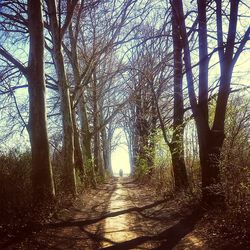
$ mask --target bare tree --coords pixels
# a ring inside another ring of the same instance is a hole
[[[175,186],[176,190],[182,189],[186,189],[188,185],[188,181],[186,167],[184,157],[184,141],[183,143],[184,137],[184,114],[183,79],[183,75],[182,71],[183,67],[182,62],[182,41],[178,24],[178,16],[173,10],[172,15],[172,28],[173,48],[173,52],[174,70],[173,74],[174,80],[174,96],[173,119],[173,131],[172,140],[170,144],[169,144],[171,152],[173,168],[175,182]]]
[[[20,71],[26,78],[28,82],[29,98],[29,122],[27,125],[27,129],[29,133],[32,155],[32,177],[34,200],[36,202],[42,202],[48,198],[53,198],[55,194],[49,151],[49,147],[47,129],[47,118],[45,104],[46,99],[45,94],[44,62],[44,29],[42,13],[42,6],[40,0],[34,0],[36,1],[29,0],[27,12],[28,14],[28,22],[20,17],[21,24],[27,24],[29,33],[30,44],[29,53],[28,66],[26,67],[12,55],[2,47],[0,49],[0,54]],[[14,20],[15,16],[10,15],[9,18]]]
[[[61,16],[58,17],[57,12],[56,1],[46,1],[48,9],[49,24],[48,27],[51,33],[53,50],[52,51],[53,61],[54,61],[58,79],[58,86],[60,94],[61,100],[61,107],[63,126],[63,143],[64,171],[64,175],[63,179],[65,192],[75,195],[77,191],[76,188],[75,170],[74,159],[74,129],[72,117],[71,103],[70,98],[69,84],[67,81],[65,68],[64,59],[62,51],[62,40],[65,33],[71,21],[72,16],[76,5],[78,0],[68,1],[67,4],[67,14],[65,18],[65,21],[61,27]],[[58,5],[59,9],[62,7]]]
[[[230,87],[234,65],[235,65],[245,45],[249,38],[250,27],[245,33],[238,42],[239,46],[235,50],[236,41],[238,14],[240,0],[230,1],[228,8],[230,8],[228,23],[228,30],[227,34],[222,33],[222,1],[218,0],[215,7],[216,13],[216,28],[217,26],[216,38],[218,45],[211,54],[208,54],[208,41],[207,18],[207,13],[209,6],[208,2],[204,0],[197,1],[198,7],[198,28],[199,58],[199,75],[198,80],[199,90],[198,97],[196,96],[194,80],[192,69],[193,67],[191,60],[190,43],[188,36],[187,28],[185,22],[185,15],[183,9],[183,4],[181,0],[172,1],[172,8],[178,17],[184,49],[184,58],[190,103],[196,124],[198,133],[200,155],[200,159],[202,174],[203,199],[207,204],[212,204],[223,199],[223,194],[219,193],[217,189],[220,182],[220,176],[219,163],[220,155],[224,139],[224,125],[228,99],[230,92]],[[218,96],[216,102],[216,109],[211,128],[209,124],[208,86],[209,60],[212,54],[218,50],[220,70]],[[225,36],[228,38],[224,41]]]

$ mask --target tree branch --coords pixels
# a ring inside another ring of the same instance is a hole
[[[78,1],[79,0],[74,0],[70,1],[67,1],[67,13],[64,24],[63,25],[61,29],[61,38],[63,37],[72,19],[72,18],[74,11],[75,8]]]
[[[28,72],[28,71],[27,67],[23,66],[21,62],[16,59],[8,52],[2,47],[0,47],[0,55],[1,55],[15,66],[23,73],[23,75],[27,76]]]
[[[249,26],[243,38],[240,43],[239,47],[238,47],[237,51],[236,51],[232,61],[232,65],[233,67],[236,63],[240,55],[243,50],[245,45],[247,42],[248,41],[250,40],[250,28]]]

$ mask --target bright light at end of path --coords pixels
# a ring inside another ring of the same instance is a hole
[[[114,176],[119,176],[119,170],[122,169],[125,176],[129,175],[131,171],[130,167],[129,154],[124,133],[121,129],[116,129],[115,133],[113,134],[117,135],[116,134],[120,133],[120,137],[118,143],[119,144],[112,153],[111,156],[111,160],[112,168]]]
[[[119,170],[122,169],[124,174],[127,175],[131,174],[130,173],[130,165],[129,160],[128,149],[126,149],[126,146],[122,145],[124,146],[118,146],[112,153],[112,167],[114,175],[117,176],[119,175]]]

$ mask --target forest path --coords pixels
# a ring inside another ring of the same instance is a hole
[[[125,213],[113,217],[109,217],[104,220],[103,235],[105,239],[101,244],[102,247],[112,246],[113,244],[136,238],[137,234],[131,229],[132,224],[133,226],[134,220],[133,216],[129,213]],[[120,177],[116,184],[116,188],[111,197],[108,208],[108,213],[113,213],[128,209],[133,207],[133,205],[129,199],[128,189],[125,182]]]
[[[107,212],[110,216],[103,220],[103,228],[102,237],[100,237],[100,247],[102,250],[107,249],[152,249],[158,246],[157,241],[150,238],[154,233],[155,224],[144,217],[144,213],[151,212],[156,209],[161,209],[162,205],[167,206],[164,199],[157,196],[152,189],[148,189],[146,185],[141,185],[129,178],[117,178],[115,182],[115,188],[110,199],[109,204],[107,208]]]
[[[202,241],[192,233],[194,227],[203,214],[198,210],[193,210],[179,204],[179,200],[175,200],[170,197],[166,199],[159,196],[154,188],[147,185],[139,184],[128,178],[119,178],[116,183],[116,187],[111,197],[107,211],[111,215],[103,221],[103,232],[100,238],[100,245],[101,249],[111,250],[143,249],[162,249],[166,250],[171,249],[207,249]]]
[[[105,250],[150,249],[162,249],[166,250],[171,249],[206,249],[202,241],[195,236],[192,232],[195,225],[200,218],[199,213],[193,211],[188,207],[180,205],[179,201],[170,197],[166,199],[158,195],[154,188],[147,185],[139,184],[128,178],[115,178],[95,189],[90,189],[84,193],[80,199],[71,208],[65,209],[59,213],[58,218],[55,222],[48,223],[38,228],[25,228],[16,235],[4,239],[0,244],[0,249],[45,249],[76,250],[81,249],[85,250],[100,249]]]

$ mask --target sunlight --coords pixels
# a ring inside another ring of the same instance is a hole
[[[129,213],[125,213],[114,217],[110,217],[106,218],[105,222],[105,226],[104,229],[106,241],[102,242],[102,247],[106,247],[111,246],[114,244],[110,242],[113,242],[118,243],[136,238],[136,233],[131,230],[130,231],[130,227],[132,222],[132,217]],[[128,207],[128,201],[123,198],[127,196],[127,190],[123,188],[123,184],[119,183],[118,182],[116,191],[113,194],[110,201],[109,207],[109,211],[115,212],[120,211]]]
[[[0,249],[93,249],[146,249],[249,249],[250,237],[248,231],[250,192],[250,32],[249,22],[250,0],[196,1],[187,0],[177,1],[155,0],[76,0],[72,1],[48,0],[0,0]]]
[[[194,246],[199,247],[203,247],[204,244],[203,243],[200,239],[193,235],[192,235],[188,237],[188,239]]]
[[[119,128],[115,130],[114,135],[113,141],[116,141],[117,146],[113,151],[111,155],[111,160],[112,168],[114,176],[119,176],[119,170],[122,169],[125,176],[129,175],[131,171],[130,166],[129,158],[129,154],[125,136],[124,133],[124,131],[120,128]]]

